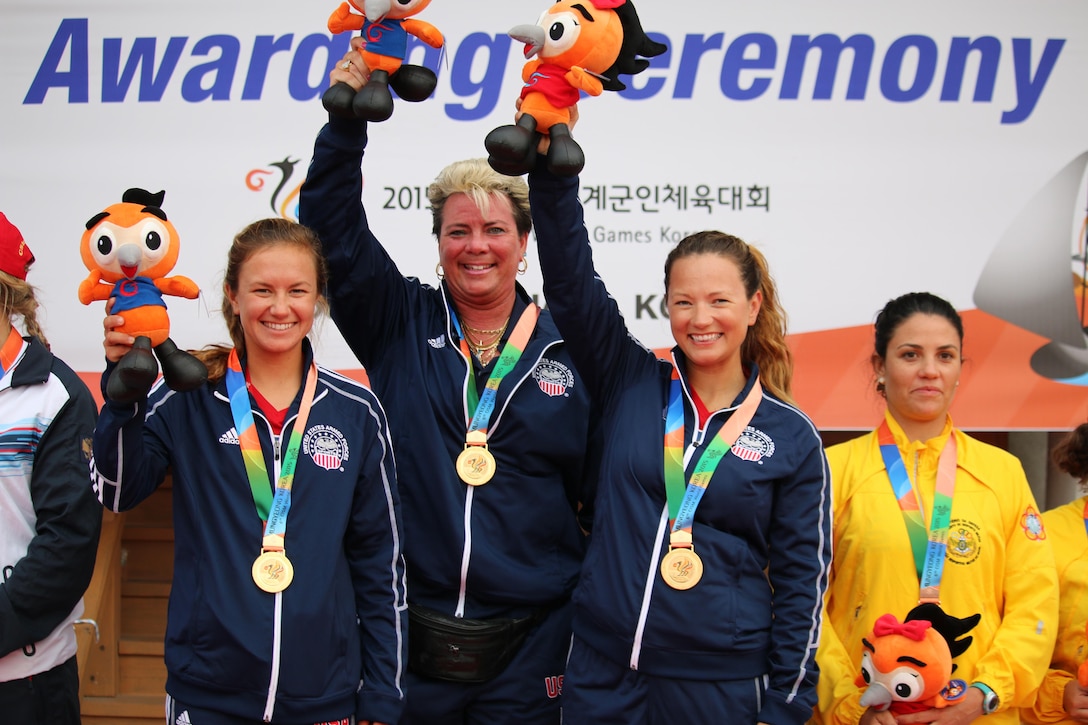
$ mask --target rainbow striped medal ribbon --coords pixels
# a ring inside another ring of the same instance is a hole
[[[531,302],[523,311],[516,326],[507,341],[486,384],[483,395],[478,398],[471,354],[456,315],[450,311],[460,342],[460,348],[467,361],[469,372],[466,390],[466,406],[472,417],[466,435],[465,447],[456,460],[455,467],[461,480],[471,486],[478,486],[488,483],[496,472],[496,462],[487,445],[487,428],[496,403],[498,388],[502,380],[515,366],[528,342],[539,316],[540,308]]]
[[[12,368],[24,346],[24,340],[16,328],[13,325],[6,340],[0,348],[0,379]]]
[[[673,366],[664,437],[664,476],[670,523],[669,550],[662,559],[660,570],[665,583],[676,590],[686,590],[695,586],[702,578],[704,564],[694,550],[692,531],[695,512],[718,465],[750,423],[762,397],[762,387],[758,377],[742,402],[704,450],[696,464],[690,480],[685,480],[684,451],[684,409],[679,371]]]
[[[252,566],[252,577],[259,588],[273,594],[281,592],[289,586],[294,576],[293,566],[285,554],[285,539],[286,525],[291,503],[291,488],[303,434],[315,394],[317,378],[316,366],[312,361],[306,377],[303,395],[285,453],[273,496],[260,441],[254,421],[247,385],[236,350],[232,350],[228,359],[226,385],[244,464],[257,512],[264,524],[261,552]]]
[[[939,458],[937,478],[930,524],[928,532],[913,488],[890,426],[885,418],[878,430],[879,447],[892,488],[902,512],[911,545],[920,584],[919,603],[940,603],[939,594],[946,554],[957,463],[955,435],[951,432]]]

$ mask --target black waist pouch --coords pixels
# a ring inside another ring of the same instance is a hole
[[[485,683],[501,673],[515,656],[529,631],[546,616],[546,608],[524,618],[480,620],[452,617],[424,607],[409,604],[409,668],[418,675],[462,683]]]

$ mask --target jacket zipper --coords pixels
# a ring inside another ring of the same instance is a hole
[[[278,686],[280,663],[280,652],[282,617],[282,591],[274,594],[274,611],[272,641],[272,655],[270,679],[263,718],[263,722],[271,722],[274,710]],[[281,453],[282,435],[294,421],[297,416],[285,421],[280,435],[275,435],[266,421],[273,446],[273,470],[269,480],[274,485],[279,476],[281,465]]]
[[[467,597],[467,578],[470,564],[472,545],[471,522],[471,515],[474,487],[467,487],[463,523],[465,540],[463,546],[458,597],[454,614],[455,617],[464,617],[465,604]],[[517,392],[544,355],[560,343],[556,341],[548,344],[540,353],[528,373],[522,376],[513,386],[510,394],[501,409],[497,409],[494,420],[490,422],[488,428],[489,434],[494,432],[513,395]],[[467,370],[464,386],[468,384],[469,376],[475,375],[471,360],[464,360]]]
[[[668,503],[666,502],[653,551],[653,556],[650,561],[638,619],[632,641],[631,656],[629,666],[631,670],[638,670],[641,652],[641,646],[646,624],[652,591],[657,573],[657,562],[661,560],[662,536],[662,529],[668,529]],[[706,426],[696,427],[693,432],[692,441],[686,446],[683,458],[683,465],[685,473],[691,459],[703,441],[706,433]]]

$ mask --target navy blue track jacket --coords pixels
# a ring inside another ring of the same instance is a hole
[[[224,379],[188,393],[175,393],[160,382],[140,405],[104,404],[95,431],[92,473],[101,503],[115,512],[131,509],[153,492],[172,469],[175,534],[174,570],[165,646],[168,692],[180,702],[252,720],[291,723],[336,720],[354,713],[358,719],[396,723],[403,708],[402,676],[405,664],[407,624],[396,471],[384,412],[371,390],[320,366],[317,387],[297,461],[286,528],[285,551],[294,568],[294,581],[280,594],[265,593],[252,581],[251,566],[261,551],[262,529],[240,450]],[[301,400],[301,388],[285,419],[281,442],[273,448],[271,427],[258,409],[252,412],[273,487]]]
[[[360,163],[367,140],[365,123],[333,117],[319,134],[301,198],[301,221],[318,233],[329,263],[331,313],[341,333],[365,369],[388,412],[396,449],[406,532],[405,556],[411,585],[410,600],[445,613],[473,618],[517,616],[567,598],[575,585],[584,550],[584,539],[573,509],[586,498],[587,440],[591,428],[589,396],[547,311],[543,311],[520,360],[498,388],[496,405],[488,430],[488,448],[497,460],[497,473],[488,484],[474,488],[460,481],[453,464],[464,448],[469,422],[465,391],[473,368],[462,354],[450,314],[451,302],[444,287],[436,289],[403,275],[371,231],[359,201],[362,184]],[[514,318],[531,301],[519,286]]]
[[[818,431],[803,413],[765,392],[749,426],[716,470],[694,517],[694,548],[706,567],[702,580],[688,591],[671,590],[658,571],[669,544],[668,511],[664,482],[664,432],[672,366],[630,337],[618,307],[595,272],[575,179],[561,179],[538,170],[530,175],[531,201],[548,304],[595,399],[602,406],[604,446],[596,505],[596,522],[580,583],[574,595],[576,636],[613,661],[651,675],[702,680],[755,678],[767,673],[770,682],[760,721],[803,724],[811,717],[817,676],[815,657],[831,553],[830,478]],[[697,416],[684,381],[685,445],[708,443],[748,393],[758,373],[753,364],[746,386],[731,407],[713,414],[703,429],[696,429]],[[686,457],[688,477],[698,461],[698,454]],[[683,355],[676,348],[672,354],[683,375]]]

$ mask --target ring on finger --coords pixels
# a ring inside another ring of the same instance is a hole
[[[346,60],[339,66],[343,70],[347,70],[351,67],[352,63],[350,60]]]

